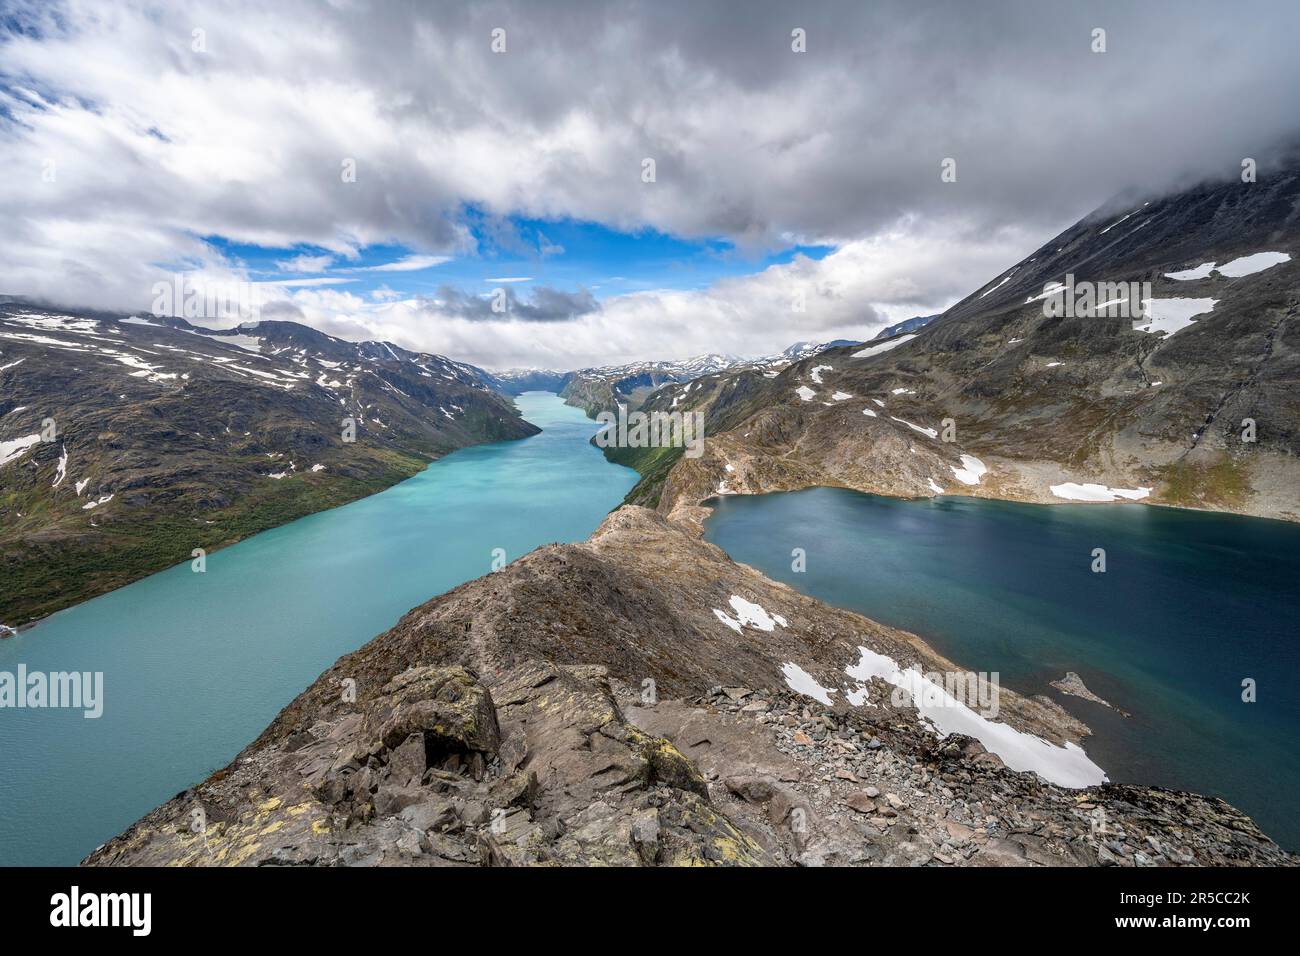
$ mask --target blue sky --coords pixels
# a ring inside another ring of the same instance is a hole
[[[385,287],[403,296],[433,295],[442,286],[451,285],[473,294],[487,294],[505,279],[523,279],[514,285],[523,296],[533,284],[568,290],[587,289],[599,300],[636,291],[705,289],[721,279],[755,273],[775,264],[785,264],[800,255],[818,261],[834,250],[830,245],[791,245],[780,250],[758,251],[741,249],[726,239],[684,239],[651,229],[622,231],[592,222],[489,217],[470,210],[461,219],[472,238],[472,248],[444,254],[427,254],[401,245],[377,244],[363,247],[354,259],[308,245],[276,249],[232,242],[220,236],[200,237],[229,260],[246,266],[252,278],[259,281],[330,278],[349,280],[335,285],[360,296]],[[377,269],[425,256],[439,261],[414,269]],[[301,259],[308,268],[294,268]],[[328,258],[328,266],[317,260]]]

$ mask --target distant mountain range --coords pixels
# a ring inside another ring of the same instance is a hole
[[[505,394],[513,396],[533,390],[560,392],[574,373],[540,369],[513,369],[485,373],[486,378],[496,388]]]
[[[501,389],[508,394],[516,394],[529,388],[546,388],[557,391],[570,404],[583,408],[593,415],[602,410],[611,410],[618,404],[637,404],[658,388],[671,383],[681,384],[722,372],[743,369],[762,371],[772,375],[791,364],[831,348],[852,344],[848,339],[823,343],[797,342],[779,354],[755,359],[744,359],[724,354],[714,353],[678,360],[650,361],[586,368],[566,373],[529,369],[494,373]]]
[[[575,377],[613,381],[626,381],[630,384],[646,376],[663,381],[685,382],[700,376],[738,367],[780,368],[830,348],[854,344],[851,340],[838,339],[827,342],[797,342],[778,354],[755,359],[744,359],[716,353],[679,360],[648,361],[585,368],[573,371],[561,371],[531,368],[518,368],[484,373],[485,377],[504,393],[513,395],[525,391],[539,389],[559,392]]]

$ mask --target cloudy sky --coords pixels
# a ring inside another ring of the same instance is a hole
[[[1242,156],[1265,157],[1300,124],[1300,5],[1292,1],[1220,3],[907,2],[510,2],[454,3],[316,2],[0,3],[0,292],[79,306],[148,311],[158,281],[251,283],[263,317],[292,317],[347,338],[381,338],[493,367],[581,365],[722,351],[744,356],[776,352],[798,339],[868,338],[886,323],[946,308],[1123,189],[1163,190],[1201,178],[1236,175]],[[956,159],[956,182],[940,181],[944,159]],[[1093,52],[1095,29],[1105,30],[1105,53]]]

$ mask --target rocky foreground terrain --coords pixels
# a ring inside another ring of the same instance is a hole
[[[378,342],[347,343],[294,322],[263,321],[216,333],[178,318],[61,311],[10,301],[0,305],[0,579],[0,624],[17,626],[192,557],[193,548],[213,550],[269,527],[376,492],[421,470],[430,460],[467,445],[537,433],[474,367]]]
[[[167,802],[89,856],[88,865],[811,865],[1281,865],[1295,862],[1236,810],[1220,800],[1153,788],[1105,784],[1084,751],[1088,729],[1047,698],[1026,698],[1002,689],[996,718],[971,719],[976,693],[937,709],[897,690],[900,679],[883,661],[918,675],[956,670],[914,636],[817,602],[729,560],[723,552],[653,511],[628,505],[613,513],[586,543],[546,547],[414,609],[392,629],[329,668],[226,768]],[[1068,788],[1022,768],[1028,762],[1052,777],[1091,777],[1090,785]],[[960,715],[971,734],[934,732],[951,715]]]
[[[1038,502],[1134,500],[1300,521],[1300,167],[1298,163],[1249,183],[1210,184],[1168,197],[1132,201],[1094,212],[934,320],[881,341],[828,350],[774,374],[742,369],[701,377],[688,389],[668,385],[645,398],[644,411],[705,411],[707,439],[703,458],[678,461],[678,452],[625,452],[618,460],[639,468],[645,478],[628,499],[688,518],[700,502],[716,494],[753,493],[826,485],[906,497],[959,494]],[[1067,282],[1150,283],[1150,293],[1098,285],[1099,300],[1115,303],[1110,309],[1072,315],[1045,315],[1044,289]],[[1116,315],[1130,298],[1145,299],[1146,318]]]

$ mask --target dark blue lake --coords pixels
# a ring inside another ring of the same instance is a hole
[[[902,501],[828,487],[788,493],[720,498],[706,525],[706,537],[733,557],[811,596],[919,634],[940,652],[972,670],[1000,672],[1002,684],[1027,695],[1047,694],[1094,730],[1083,746],[1113,781],[1159,785],[1221,796],[1252,816],[1263,830],[1288,849],[1300,848],[1300,762],[1295,753],[1300,734],[1300,524],[1129,504],[1040,506],[957,497]],[[1047,684],[1071,669],[1080,674],[1091,691],[1133,715],[1125,719],[1103,706],[1061,694]],[[1095,548],[1106,550],[1106,573],[1091,571]],[[792,571],[794,548],[806,550],[806,572]],[[1257,702],[1243,702],[1243,680],[1255,681]]]

